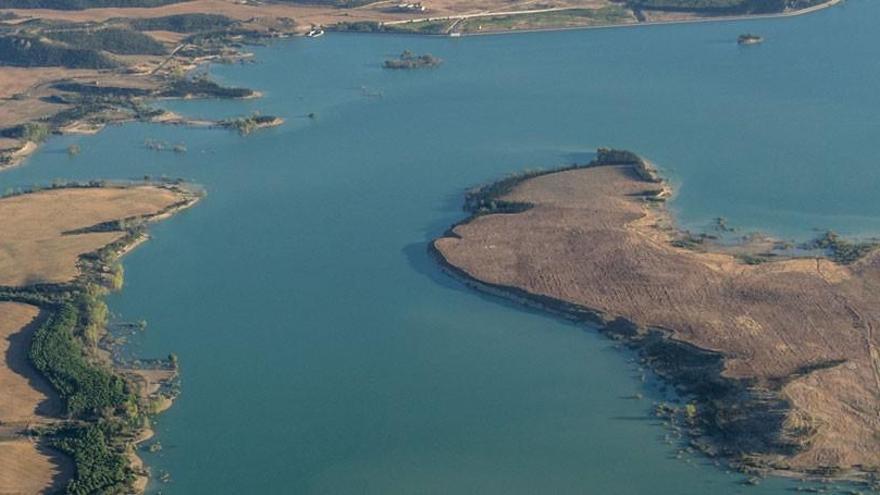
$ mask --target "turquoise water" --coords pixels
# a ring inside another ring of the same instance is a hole
[[[699,228],[720,215],[732,224],[797,238],[808,238],[815,228],[831,228],[857,236],[880,232],[880,203],[874,198],[880,174],[873,151],[878,129],[880,66],[876,59],[880,2],[853,0],[842,7],[797,19],[450,39],[331,34],[316,40],[296,39],[257,50],[258,65],[213,67],[216,78],[264,91],[265,99],[235,102],[173,102],[166,105],[191,115],[218,116],[260,111],[285,116],[289,124],[242,138],[232,133],[137,124],[110,128],[95,137],[55,137],[25,166],[0,175],[0,187],[64,178],[182,176],[204,185],[209,194],[201,204],[153,228],[154,239],[126,258],[126,288],[109,299],[113,311],[129,320],[147,319],[150,325],[137,349],[147,355],[179,354],[183,370],[183,393],[156,429],[164,450],[144,455],[153,469],[170,471],[173,482],[152,487],[165,493],[479,494],[784,494],[793,484],[774,479],[752,488],[702,458],[675,459],[676,448],[663,442],[664,428],[648,417],[651,401],[626,398],[646,389],[630,356],[591,331],[470,292],[440,272],[425,251],[426,243],[460,218],[461,193],[466,187],[521,169],[587,160],[594,148],[607,144],[637,150],[657,162],[681,187],[674,206],[684,226]],[[380,69],[381,60],[406,48],[442,56],[446,64],[433,71],[391,72]],[[145,137],[187,143],[187,154],[158,153],[142,147]],[[766,44],[742,49],[733,40],[745,30],[765,35]],[[76,141],[83,153],[70,159],[64,149]]]

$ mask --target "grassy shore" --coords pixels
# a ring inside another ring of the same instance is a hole
[[[25,211],[29,216],[6,225],[8,240],[1,242],[6,259],[0,261],[0,272],[8,272],[10,267],[25,267],[26,277],[7,273],[0,295],[0,311],[9,317],[13,309],[24,308],[24,316],[34,315],[39,307],[40,318],[16,334],[17,352],[6,357],[27,353],[27,363],[7,361],[7,368],[0,367],[0,386],[21,388],[45,380],[52,389],[11,411],[0,407],[1,438],[5,434],[13,444],[0,442],[0,454],[22,440],[41,447],[45,461],[34,457],[34,467],[52,465],[50,448],[67,454],[73,461],[73,473],[65,467],[68,478],[61,485],[66,493],[78,494],[131,492],[144,473],[133,466],[135,443],[146,436],[150,416],[167,407],[171,392],[156,382],[172,380],[176,372],[176,360],[144,372],[127,366],[123,370],[110,360],[102,342],[106,341],[107,309],[102,299],[107,291],[122,288],[122,273],[117,259],[145,238],[145,226],[194,205],[200,194],[179,184],[60,184],[48,189],[14,193],[0,200],[0,212]],[[59,485],[58,478],[66,475],[46,468],[23,480],[31,484]],[[30,262],[28,244],[31,236],[47,242]],[[56,396],[59,407],[49,408],[38,405]],[[77,214],[64,215],[52,205],[60,204]],[[81,238],[92,239],[86,248],[76,242]],[[42,215],[54,219],[47,226]],[[50,240],[53,231],[58,241]]]
[[[880,421],[872,412],[879,408],[880,367],[876,359],[880,344],[872,329],[880,323],[873,311],[878,295],[869,288],[880,280],[878,245],[847,242],[830,232],[809,245],[820,251],[811,256],[776,253],[755,264],[743,257],[767,255],[768,244],[762,240],[744,242],[735,250],[703,236],[696,245],[679,242],[695,236],[678,229],[662,201],[669,189],[647,162],[630,154],[605,151],[592,164],[513,176],[469,192],[464,205],[471,215],[433,243],[432,250],[445,268],[473,287],[599,326],[610,336],[628,343],[638,350],[642,361],[675,385],[690,407],[680,409],[658,404],[658,413],[690,433],[691,444],[756,477],[772,474],[861,480],[870,483],[880,467]]]

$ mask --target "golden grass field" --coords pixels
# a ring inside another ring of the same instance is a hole
[[[120,238],[121,233],[113,232],[64,235],[64,232],[88,227],[104,222],[130,217],[153,214],[181,200],[181,194],[167,189],[149,186],[126,188],[79,188],[50,190],[0,199],[0,229],[4,234],[0,241],[0,285],[21,286],[39,283],[60,283],[72,281],[78,274],[77,261],[80,255],[94,251]]]
[[[73,476],[74,468],[70,460],[54,451],[25,438],[18,438],[10,440],[0,440],[0,495],[32,495],[40,493],[53,493],[62,488],[67,479]]]
[[[31,305],[9,302],[0,302],[0,352],[4,358],[0,363],[0,397],[4,397],[0,404],[0,422],[5,424],[12,423],[23,424],[41,421],[41,416],[58,414],[60,408],[57,397],[51,392],[51,387],[31,364],[28,358],[30,342],[38,322],[39,308]]]
[[[72,474],[72,464],[64,456],[16,434],[30,425],[48,421],[60,411],[60,403],[47,382],[29,362],[28,353],[32,336],[39,321],[39,309],[32,305],[0,301],[0,350],[4,358],[0,366],[0,425],[0,494],[37,494],[60,488],[60,484]]]
[[[49,421],[60,411],[60,404],[50,385],[29,362],[28,353],[33,333],[39,321],[39,309],[31,305],[9,302],[0,302],[0,352],[4,358],[0,363],[0,452],[0,495],[44,493],[61,487],[61,483],[72,475],[72,463],[62,455],[17,434],[29,425]]]
[[[786,399],[790,406],[780,435],[793,437],[800,448],[794,455],[766,458],[772,464],[801,472],[823,467],[847,469],[880,469],[880,337],[874,329],[880,327],[880,252],[876,251],[852,265],[839,265],[825,258],[787,259],[752,266],[710,246],[705,253],[673,246],[674,224],[666,209],[641,199],[641,194],[660,186],[644,181],[627,166],[603,166],[548,174],[524,181],[502,200],[531,203],[534,207],[522,213],[482,215],[454,228],[454,234],[436,240],[434,246],[445,261],[471,278],[503,288],[512,288],[597,311],[607,322],[621,317],[642,328],[662,328],[674,339],[723,356],[723,377],[750,380],[758,390]]]

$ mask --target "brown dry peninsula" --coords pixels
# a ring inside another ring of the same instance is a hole
[[[877,471],[880,464],[880,356],[877,349],[880,324],[880,251],[863,250],[861,259],[797,258],[779,256],[758,264],[753,256],[767,246],[740,247],[738,252],[703,242],[688,242],[693,238],[676,229],[662,200],[669,191],[647,162],[630,153],[605,151],[591,165],[508,179],[468,194],[468,208],[475,214],[433,243],[433,250],[446,268],[474,286],[577,319],[599,323],[607,333],[637,346],[644,361],[693,401],[685,410],[695,444],[725,457],[741,468],[828,476]]]

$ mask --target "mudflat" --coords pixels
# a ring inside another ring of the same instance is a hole
[[[635,164],[590,167],[550,173],[524,180],[496,200],[531,206],[516,212],[478,215],[458,225],[432,245],[450,270],[481,287],[576,315],[583,313],[636,343],[656,334],[688,351],[670,360],[680,381],[707,382],[687,389],[695,394],[704,431],[723,455],[774,469],[802,472],[840,473],[851,470],[874,470],[880,467],[880,359],[876,330],[880,321],[880,253],[872,252],[852,264],[842,265],[823,257],[785,258],[753,265],[719,247],[695,250],[673,244],[681,235],[658,195],[667,186],[644,177]],[[717,357],[718,366],[701,368],[694,364],[700,354]]]

